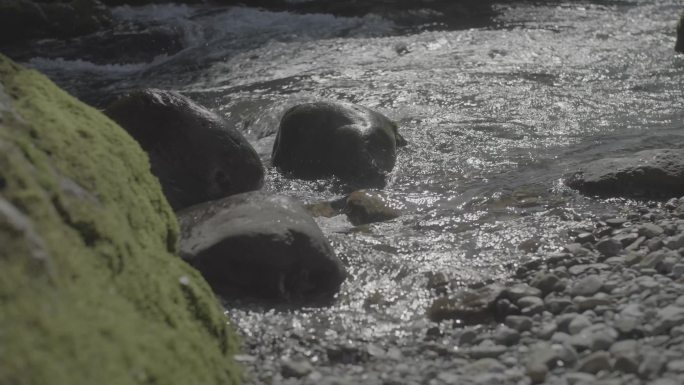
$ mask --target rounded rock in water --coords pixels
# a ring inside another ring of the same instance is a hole
[[[181,230],[181,256],[195,266],[200,271],[219,294],[232,297],[244,296],[293,300],[310,300],[325,299],[336,292],[345,277],[345,269],[321,231],[312,218],[300,203],[289,197],[263,194],[259,191],[231,196],[223,199],[194,206],[178,213]]]
[[[386,175],[393,169],[396,159],[396,147],[407,144],[398,132],[396,124],[383,115],[364,107],[348,103],[316,102],[298,105],[288,110],[282,118],[274,146],[272,160],[274,166],[286,173],[298,178],[313,179],[335,175],[351,185],[362,187],[384,187]]]
[[[199,203],[235,194],[258,189],[263,185],[264,173],[259,157],[240,132],[226,125],[220,117],[189,99],[175,92],[152,89],[147,89],[126,95],[109,106],[105,112],[111,118],[122,126],[141,146],[149,154],[152,173],[160,180],[164,193],[172,207],[177,210]]]

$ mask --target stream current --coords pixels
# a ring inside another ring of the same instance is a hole
[[[270,153],[279,118],[286,108],[300,102],[324,99],[351,101],[379,111],[396,121],[409,144],[398,151],[397,164],[383,193],[404,215],[390,221],[355,227],[343,216],[316,219],[350,274],[332,306],[287,308],[231,302],[226,304],[227,313],[243,337],[244,353],[237,358],[245,364],[252,383],[279,382],[278,360],[290,357],[306,358],[325,375],[335,376],[338,369],[326,366],[326,350],[335,345],[355,346],[417,362],[417,348],[432,325],[424,314],[436,295],[435,281],[451,293],[468,285],[505,279],[521,264],[563,247],[572,229],[589,224],[588,217],[621,210],[630,201],[584,198],[562,184],[562,176],[599,157],[624,155],[641,149],[684,146],[684,55],[674,55],[674,27],[683,3],[677,0],[650,1],[632,0],[615,2],[509,3],[495,6],[496,15],[482,27],[460,30],[438,25],[406,28],[378,15],[351,17],[266,11],[251,8],[168,5],[113,8],[118,21],[148,28],[168,25],[178,35],[179,50],[134,62],[51,54],[44,47],[61,47],[59,42],[41,41],[32,51],[49,53],[25,58],[24,63],[42,71],[76,96],[102,108],[113,95],[136,88],[151,87],[177,90],[222,115],[232,125],[241,130],[259,152],[268,171],[265,189],[313,203],[338,198],[345,193],[335,182],[286,180],[270,166]],[[342,371],[360,376],[374,368],[360,360]]]

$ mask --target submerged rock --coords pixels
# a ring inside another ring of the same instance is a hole
[[[684,194],[684,149],[658,149],[638,152],[631,156],[619,158],[606,158],[589,163],[585,168],[566,179],[567,185],[586,194],[605,196],[666,198],[673,197],[678,197]]]
[[[0,384],[15,384],[237,384],[239,375],[232,361],[237,343],[218,304],[201,276],[176,256],[178,225],[157,181],[149,172],[149,164],[143,151],[122,129],[96,110],[77,101],[37,72],[25,70],[0,55],[0,304]]]
[[[270,298],[300,300],[321,299],[334,295],[345,277],[345,269],[321,231],[300,203],[289,197],[268,195],[258,192],[241,194],[191,207],[178,213],[181,226],[181,256],[197,267],[220,294],[231,296],[242,294]]]
[[[288,110],[282,118],[273,148],[272,161],[274,166],[286,173],[299,178],[318,178],[336,175],[348,184],[364,187],[384,187],[386,175],[393,169],[396,159],[396,147],[406,145],[405,141],[397,131],[397,125],[384,116],[367,108],[349,103],[316,102],[298,105]]]
[[[178,93],[153,89],[148,89],[129,94],[107,107],[106,114],[128,131],[140,144],[150,157],[152,173],[159,178],[164,192],[172,207],[177,210],[199,203],[247,191],[259,189],[263,183],[264,174],[260,160],[254,149],[238,131],[226,125],[220,117]]]

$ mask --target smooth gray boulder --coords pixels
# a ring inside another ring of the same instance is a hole
[[[289,197],[265,194],[261,192],[250,192],[191,207],[178,213],[181,230],[181,256],[197,268],[219,294],[231,297],[242,295],[274,299],[297,300],[315,300],[328,298],[337,292],[346,275],[343,265],[313,219],[299,202]]]
[[[314,179],[335,175],[347,183],[357,187],[383,187],[387,175],[395,166],[397,146],[404,146],[406,142],[397,131],[397,125],[386,117],[365,107],[348,103],[330,102],[315,102],[297,105],[286,111],[281,121],[273,148],[272,163],[281,171],[297,178]]]
[[[655,149],[638,152],[627,157],[601,159],[588,164],[583,169],[566,179],[566,184],[570,187],[578,190],[585,194],[604,196],[627,197],[662,198],[678,197],[684,194],[684,149]]]
[[[124,128],[141,146],[149,154],[152,173],[160,180],[164,194],[173,208],[177,210],[196,204],[243,192],[259,189],[263,184],[264,174],[263,167],[257,154],[240,132],[229,126],[217,115],[176,92],[153,89],[147,89],[128,94],[111,104],[105,113]]]

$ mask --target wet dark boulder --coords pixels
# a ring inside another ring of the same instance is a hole
[[[335,175],[348,184],[361,187],[384,187],[386,175],[393,169],[396,159],[396,147],[407,144],[397,130],[397,125],[386,117],[365,107],[348,103],[326,102],[316,102],[297,105],[286,111],[281,121],[273,148],[272,164],[285,173],[298,178],[313,179]]]
[[[176,92],[148,89],[126,95],[109,106],[105,113],[123,127],[134,138],[149,155],[152,173],[159,178],[164,192],[172,207],[177,210],[195,204],[243,192],[259,189],[263,183],[264,173],[259,157],[240,132],[226,125],[222,118]]]
[[[181,256],[197,268],[205,277],[217,293],[230,297],[247,296],[281,300],[314,300],[330,298],[339,288],[345,277],[344,267],[317,225],[301,204],[289,197],[268,195],[261,192],[249,192],[194,206],[178,213],[181,229]]]
[[[657,149],[638,152],[630,156],[618,158],[606,158],[589,163],[581,170],[566,178],[566,184],[570,187],[590,195],[621,197],[665,198],[678,197],[684,194],[684,149]]]
[[[680,17],[680,19],[677,25],[677,38],[675,46],[675,51],[680,53],[684,53],[684,13],[682,13]]]
[[[0,44],[10,43],[29,38],[57,37],[61,38],[77,36],[92,33],[112,25],[112,17],[107,7],[97,0],[32,1],[28,0],[2,0],[0,4]]]

